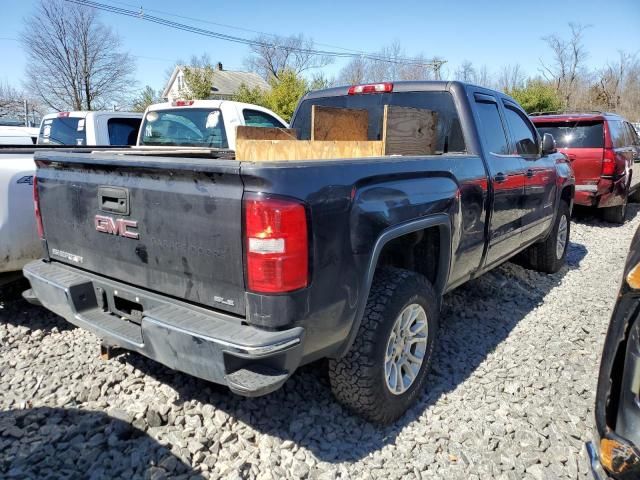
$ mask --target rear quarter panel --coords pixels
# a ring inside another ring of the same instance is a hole
[[[255,324],[285,324],[293,322],[304,325],[308,335],[305,344],[307,360],[312,360],[345,340],[368,294],[367,276],[376,241],[385,231],[408,222],[443,213],[448,217],[454,234],[450,240],[457,262],[452,266],[455,273],[465,271],[457,263],[476,269],[482,256],[486,193],[486,181],[483,163],[479,157],[452,155],[428,157],[367,159],[322,162],[263,164],[242,164],[241,171],[246,191],[269,193],[288,196],[304,201],[308,208],[311,230],[311,282],[309,287],[289,295],[270,297],[247,293],[248,320]],[[470,208],[462,209],[462,197]]]

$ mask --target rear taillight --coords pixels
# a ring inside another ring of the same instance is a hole
[[[377,93],[388,93],[393,91],[393,83],[389,82],[385,82],[381,83],[360,85],[355,85],[350,87],[348,91],[348,95],[364,94]]]
[[[614,150],[609,148],[605,148],[604,153],[602,167],[602,176],[613,176],[616,172],[616,156]]]
[[[40,207],[38,187],[37,177],[34,174],[33,179],[33,194],[34,208],[36,220],[38,235],[42,240],[44,237],[44,231],[41,214]]]
[[[309,250],[306,211],[304,204],[294,200],[253,195],[244,198],[245,246],[248,290],[261,293],[283,293],[306,287],[308,283],[308,266]]]

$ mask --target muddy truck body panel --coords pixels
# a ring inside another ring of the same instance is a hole
[[[65,157],[60,163],[55,161],[56,155],[49,155],[46,169],[41,167],[38,176],[43,220],[50,258],[136,285],[142,285],[153,291],[238,314],[244,314],[244,290],[243,271],[236,266],[242,262],[241,201],[243,191],[238,165],[228,161],[210,161],[198,167],[192,165],[183,170],[178,163],[167,170],[166,163],[150,162],[132,156],[116,168],[112,165],[99,163],[101,155]]]
[[[369,109],[369,140],[380,139],[379,114],[384,105],[427,107],[438,112],[438,143],[435,154],[331,160],[259,162],[135,155],[38,153],[37,188],[44,233],[45,258],[24,268],[33,288],[24,294],[83,328],[93,330],[108,343],[135,350],[179,370],[223,384],[244,395],[261,395],[277,389],[300,365],[324,357],[339,359],[349,352],[358,335],[377,270],[387,266],[412,270],[432,285],[439,306],[441,295],[530,247],[537,247],[555,235],[560,210],[565,221],[573,200],[573,176],[563,155],[552,152],[548,138],[543,142],[519,106],[504,94],[455,82],[405,82],[382,94],[351,95],[346,87],[311,93],[301,100],[292,122],[303,140],[308,133],[311,104]],[[274,285],[259,283],[268,277]],[[508,114],[523,120],[519,125]]]

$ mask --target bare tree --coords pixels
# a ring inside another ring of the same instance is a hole
[[[277,78],[284,70],[290,70],[297,74],[313,69],[325,67],[334,61],[332,57],[314,54],[314,43],[312,39],[306,38],[301,34],[286,37],[262,35],[255,39],[259,44],[250,46],[252,53],[245,61],[249,69],[258,73],[266,79]]]
[[[114,101],[121,102],[131,89],[133,82],[132,75],[135,69],[134,61],[128,53],[120,51],[121,44],[119,38],[111,29],[100,22],[94,9],[57,0],[40,1],[35,12],[25,20],[21,41],[27,53],[26,84],[29,90],[47,105],[56,110],[71,108],[75,110],[90,110],[104,108]]]
[[[368,71],[368,81],[375,82],[400,80],[401,69],[404,55],[404,51],[399,41],[396,40],[389,45],[384,47],[376,54],[374,59],[369,60]]]
[[[455,72],[455,76],[456,80],[459,80],[465,82],[475,82],[476,76],[476,71],[471,61],[467,60],[464,60]]]
[[[5,82],[0,83],[0,110],[4,110],[9,108],[13,106],[16,102],[22,102],[23,94],[9,84]]]
[[[619,57],[617,61],[608,63],[604,68],[597,73],[597,82],[595,86],[599,102],[607,109],[611,109],[615,110],[619,108],[622,102],[622,97],[628,78],[630,71],[634,70],[638,63],[635,55],[632,55],[622,51],[618,51]]]
[[[397,40],[385,47],[375,54],[368,54],[354,58],[343,67],[338,76],[338,82],[342,84],[354,84],[366,82],[374,82],[404,80],[426,80],[437,78],[437,69],[445,61],[438,58],[427,59],[423,53],[411,58],[407,58],[405,51]]]
[[[510,64],[503,66],[498,75],[497,82],[497,87],[504,92],[508,92],[518,88],[523,88],[525,81],[525,76],[520,66],[517,62],[516,64]]]
[[[363,57],[355,57],[346,64],[340,71],[338,75],[338,84],[351,85],[365,83],[367,80],[367,73],[368,63]]]
[[[492,77],[489,71],[487,66],[483,64],[480,68],[476,70],[476,74],[473,82],[478,85],[490,88],[492,87],[493,81]]]
[[[36,126],[39,122],[42,116],[46,113],[42,105],[21,91],[12,86],[6,82],[0,82],[0,122],[18,122],[22,125],[29,125]]]
[[[437,62],[433,59],[428,59],[422,54],[417,55],[419,56],[414,57],[412,62],[401,64],[399,71],[399,80],[430,80],[435,78],[435,73],[434,62]]]
[[[549,62],[540,61],[541,65],[541,72],[545,79],[553,84],[564,103],[567,108],[572,107],[572,97],[585,63],[588,54],[583,42],[584,31],[589,26],[573,23],[569,23],[570,31],[570,38],[566,40],[556,34],[550,35],[543,38],[552,52],[552,60]]]

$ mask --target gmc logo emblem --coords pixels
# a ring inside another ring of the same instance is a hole
[[[127,229],[132,228],[137,228],[138,224],[137,221],[122,219],[114,219],[114,218],[101,215],[95,215],[95,229],[100,232],[106,233],[132,239],[139,239],[139,232],[132,232]]]

